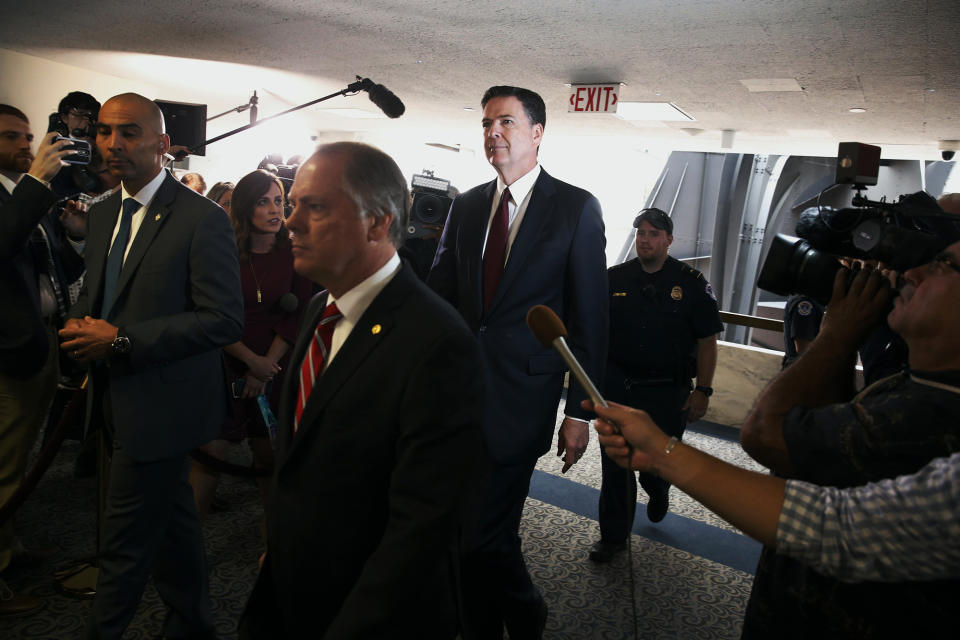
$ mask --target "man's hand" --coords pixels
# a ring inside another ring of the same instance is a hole
[[[270,381],[281,369],[277,363],[271,359],[265,356],[254,355],[246,361],[249,370],[248,377],[252,375],[264,383]]]
[[[643,471],[648,471],[655,465],[654,456],[663,452],[670,437],[659,429],[646,412],[610,402],[608,407],[596,406],[589,400],[584,400],[580,405],[585,409],[595,411],[599,417],[594,424],[605,453],[621,467]],[[613,423],[619,427],[622,435],[616,433]]]
[[[706,413],[709,403],[709,398],[701,391],[695,389],[691,392],[683,406],[682,410],[687,412],[686,422],[689,423],[694,422],[702,418]]]
[[[841,267],[836,275],[832,295],[827,307],[818,337],[835,341],[843,350],[851,353],[857,349],[874,326],[881,322],[888,311],[894,294],[888,279],[878,270],[871,266],[849,269]]]
[[[67,200],[60,216],[60,222],[69,237],[76,240],[85,238],[87,233],[87,208],[85,204],[78,200]]]
[[[28,172],[32,176],[44,182],[49,182],[60,171],[61,167],[66,165],[62,158],[74,152],[73,150],[64,150],[64,147],[71,146],[71,142],[65,140],[54,143],[54,138],[58,136],[58,132],[48,132],[41,141],[36,154]]]
[[[557,456],[562,458],[563,462],[562,473],[566,473],[575,463],[579,461],[586,449],[589,441],[588,423],[567,417],[562,421],[558,434],[558,447]]]
[[[88,363],[108,357],[112,352],[112,344],[118,333],[118,327],[112,325],[104,320],[85,316],[82,320],[74,318],[67,321],[63,329],[58,332],[62,341],[60,348],[69,354],[71,358],[81,363]]]

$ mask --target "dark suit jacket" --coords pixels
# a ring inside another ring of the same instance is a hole
[[[450,565],[461,501],[480,449],[481,384],[477,343],[459,316],[415,277],[406,264],[371,303],[309,397],[296,436],[291,434],[299,382],[299,367],[326,302],[326,293],[317,294],[303,315],[300,335],[290,361],[298,369],[286,377],[279,412],[280,429],[274,486],[268,509],[268,554],[240,626],[241,638],[451,638],[455,632],[453,584]]]
[[[106,376],[115,436],[135,461],[157,460],[181,454],[216,437],[227,406],[221,347],[239,340],[244,320],[235,236],[227,216],[220,207],[186,187],[168,174],[156,193],[124,263],[118,284],[116,302],[107,321],[121,328],[129,336],[132,347],[128,356],[111,358],[108,367],[95,367],[90,386],[91,398]],[[70,312],[70,317],[99,316],[106,259],[121,205],[119,192],[93,207],[88,214],[87,277],[79,298]],[[93,407],[93,401],[88,402],[88,421]]]
[[[489,451],[497,463],[508,464],[531,460],[545,453],[551,445],[566,364],[553,349],[543,347],[524,323],[530,307],[543,303],[553,309],[568,328],[568,344],[596,385],[601,385],[605,362],[608,330],[608,310],[604,228],[599,203],[589,192],[560,181],[541,171],[488,313],[482,311],[482,251],[497,181],[476,187],[454,199],[427,283],[456,308],[479,338],[484,364],[487,400],[484,416],[484,433]],[[586,394],[572,379],[566,407],[567,416],[590,418],[578,405]]]
[[[46,266],[47,255],[35,255],[29,244],[30,233],[39,225],[43,227],[55,263],[56,273],[52,274],[63,288],[82,273],[83,261],[65,240],[61,226],[54,216],[47,213],[58,198],[51,190],[32,178],[24,177],[10,195],[0,186],[0,300],[4,306],[0,328],[0,371],[12,376],[27,377],[35,374],[45,361],[48,348],[56,348],[56,345],[49,345],[40,312],[40,296],[37,282],[39,260]]]

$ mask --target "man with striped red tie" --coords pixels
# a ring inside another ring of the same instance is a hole
[[[482,403],[478,344],[459,315],[421,282],[397,256],[409,214],[409,195],[403,175],[389,155],[364,144],[342,142],[323,146],[300,168],[290,194],[293,212],[287,223],[293,242],[294,265],[297,272],[326,287],[306,309],[290,365],[298,368],[286,378],[279,410],[278,451],[274,483],[268,506],[268,552],[240,625],[240,638],[369,637],[451,638],[456,634],[455,541],[462,499],[479,452]]]

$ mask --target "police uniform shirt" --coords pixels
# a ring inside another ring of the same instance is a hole
[[[698,339],[714,335],[723,330],[716,299],[712,289],[701,272],[669,256],[657,273],[646,273],[638,259],[608,269],[610,305],[610,336],[608,361],[623,375],[629,377],[673,377],[675,381],[688,380],[696,374],[693,364]]]

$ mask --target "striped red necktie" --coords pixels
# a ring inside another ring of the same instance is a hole
[[[335,303],[331,303],[325,308],[320,321],[315,329],[311,343],[302,363],[300,370],[299,390],[293,432],[297,431],[304,407],[311,393],[319,378],[330,349],[332,338],[336,324],[342,317]]]

